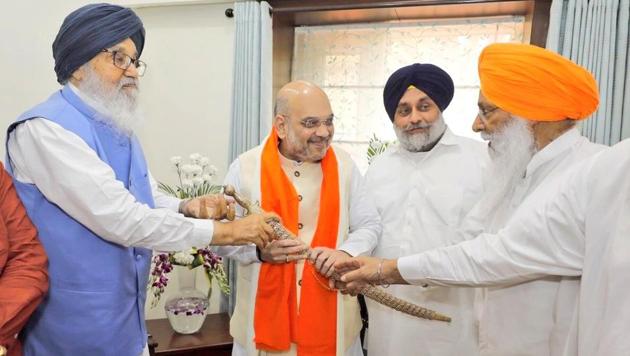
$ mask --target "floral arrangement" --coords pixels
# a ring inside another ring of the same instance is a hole
[[[177,156],[171,157],[170,161],[175,167],[178,176],[179,184],[173,187],[161,182],[159,184],[159,189],[168,194],[181,199],[186,199],[221,192],[221,186],[212,184],[218,169],[213,165],[209,165],[209,159],[197,153],[194,153],[189,156],[191,162],[186,164],[182,162],[182,156]]]
[[[156,306],[169,280],[168,275],[173,269],[173,265],[186,266],[191,269],[202,266],[210,285],[215,277],[221,291],[225,294],[230,294],[230,288],[221,258],[208,247],[202,248],[193,248],[187,251],[183,251],[167,253],[157,253],[153,259],[153,266],[150,276],[149,286],[153,296],[152,307]],[[196,153],[189,155],[190,163],[183,163],[180,156],[171,157],[171,162],[175,167],[180,184],[173,187],[161,182],[159,184],[159,189],[168,194],[181,199],[187,199],[220,192],[222,188],[220,185],[214,185],[213,180],[217,172],[217,168],[209,164],[208,158]],[[208,298],[211,291],[209,289]]]

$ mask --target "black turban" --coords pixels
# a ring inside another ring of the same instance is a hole
[[[69,79],[74,71],[89,61],[104,49],[108,48],[129,38],[134,42],[139,57],[143,50],[145,35],[144,27],[139,17],[130,9],[116,5],[102,3],[86,5],[74,11],[66,17],[56,37],[52,47],[55,61],[55,70],[58,82],[63,83]]]
[[[408,88],[412,85],[425,93],[434,101],[441,111],[444,111],[450,103],[454,94],[454,85],[452,80],[448,73],[436,66],[431,64],[422,64],[416,63],[411,65],[403,67],[394,72],[389,78],[384,88],[383,96],[385,108],[391,120],[394,121],[395,112],[400,100]]]

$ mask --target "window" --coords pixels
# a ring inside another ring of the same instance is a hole
[[[295,28],[295,43],[292,68],[292,80],[303,79],[319,85],[329,95],[334,113],[338,118],[335,123],[335,141],[348,150],[363,171],[367,168],[366,150],[368,141],[374,134],[381,139],[390,141],[396,139],[392,126],[383,106],[382,91],[388,76],[399,67],[414,63],[433,63],[446,70],[453,78],[455,85],[455,98],[444,113],[445,120],[453,132],[459,135],[478,138],[470,129],[478,109],[476,105],[479,85],[477,71],[477,57],[485,45],[495,42],[522,42],[524,34],[524,17],[520,16],[484,18],[356,24],[348,25],[310,26]]]

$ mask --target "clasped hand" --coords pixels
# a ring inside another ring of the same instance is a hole
[[[202,219],[222,220],[223,219],[234,220],[235,214],[235,201],[226,199],[222,194],[209,194],[200,197],[196,197],[184,202],[180,210],[187,217]]]
[[[265,248],[261,249],[261,258],[263,262],[276,264],[287,263],[294,261],[301,260],[306,258],[306,251],[308,251],[308,246],[302,241],[296,238],[287,238],[289,239],[275,240],[268,244]]]
[[[367,285],[390,284],[407,284],[400,275],[397,268],[397,261],[372,257],[362,256],[342,260],[334,264],[333,268],[340,276],[340,280],[330,280],[331,287],[338,289],[345,294],[358,295]]]

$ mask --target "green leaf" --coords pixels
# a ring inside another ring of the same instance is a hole
[[[179,189],[176,190],[176,189],[162,182],[158,182],[158,189],[169,195],[176,197],[178,197],[178,191]]]

